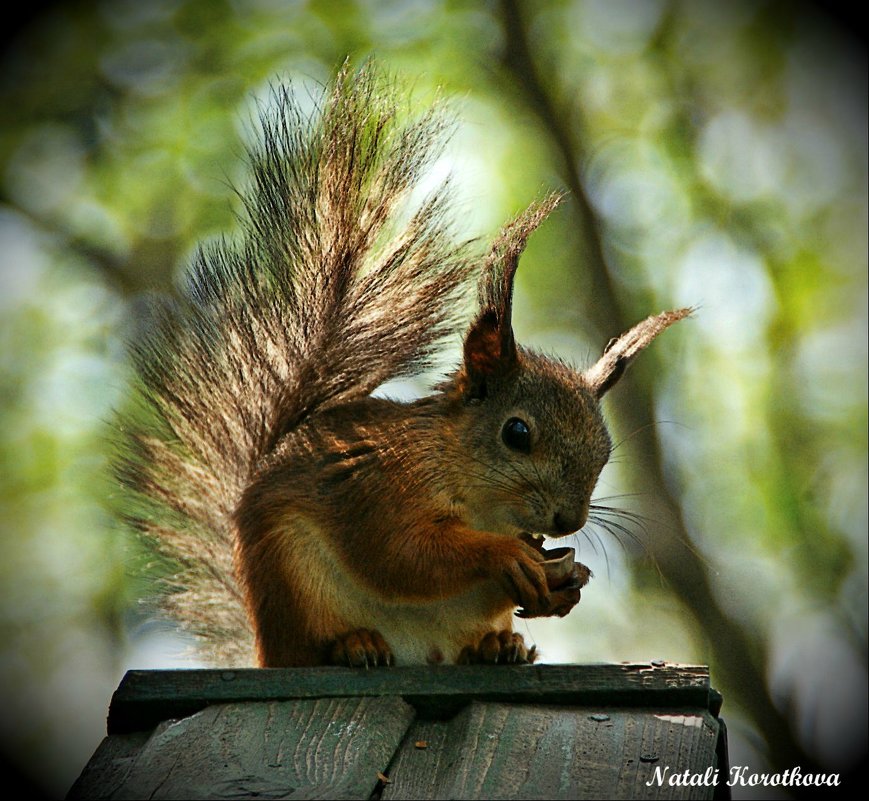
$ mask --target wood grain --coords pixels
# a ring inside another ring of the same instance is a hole
[[[714,787],[651,782],[658,767],[669,775],[727,768],[725,729],[717,716],[722,697],[710,688],[707,667],[649,664],[606,665],[456,666],[354,670],[339,668],[252,670],[130,671],[111,700],[108,735],[70,792],[69,798],[265,798],[410,799],[459,798],[574,799],[597,798],[713,798]]]
[[[81,774],[71,788],[67,797],[77,799],[91,799],[97,800],[112,798],[125,780],[133,763],[141,748],[151,736],[151,732],[137,732],[129,734],[121,734],[106,736],[102,741]]]
[[[386,770],[413,718],[413,709],[398,698],[353,698],[213,705],[183,720],[161,724],[131,760],[127,760],[121,781],[116,771],[111,787],[90,797],[86,791],[94,790],[94,782],[80,783],[70,797],[151,798],[155,799],[256,798],[354,799],[369,798],[378,786],[378,773]]]
[[[472,700],[503,702],[584,705],[682,707],[710,708],[709,669],[699,666],[653,665],[643,664],[483,666],[435,666],[370,669],[323,668],[218,670],[128,671],[112,699],[108,721],[108,733],[124,733],[152,728],[162,720],[187,716],[212,704],[270,700],[397,696],[412,704],[422,716],[448,717]]]
[[[714,764],[719,724],[708,712],[667,710],[659,715],[647,709],[569,709],[554,707],[473,703],[451,721],[418,721],[411,729],[390,771],[390,784],[383,790],[383,801],[402,799],[451,799],[455,798],[518,799],[712,799],[713,787],[646,786],[658,764],[678,772]],[[418,739],[428,742],[424,751],[413,747]]]

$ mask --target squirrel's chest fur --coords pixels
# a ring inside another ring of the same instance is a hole
[[[459,595],[446,593],[441,597],[423,597],[412,599],[395,592],[385,570],[380,573],[376,559],[366,563],[363,576],[357,566],[351,568],[335,546],[333,536],[312,520],[300,516],[286,521],[282,536],[282,568],[300,610],[316,610],[316,613],[299,615],[304,624],[303,640],[322,642],[330,640],[335,634],[356,629],[377,629],[389,644],[398,665],[455,662],[464,646],[478,640],[489,630],[510,628],[513,606],[494,583],[481,581]],[[421,578],[436,595],[437,566],[433,564],[428,575],[422,572]]]

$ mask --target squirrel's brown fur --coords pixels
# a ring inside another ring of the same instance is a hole
[[[611,448],[597,402],[635,355],[686,310],[651,317],[612,343],[598,363],[583,374],[514,344],[511,321],[513,277],[527,238],[559,201],[556,195],[534,205],[504,228],[479,268],[469,247],[455,243],[444,222],[447,192],[437,189],[408,220],[402,220],[409,193],[438,149],[445,126],[437,110],[406,126],[397,125],[395,100],[368,67],[355,74],[341,70],[315,120],[303,118],[288,89],[276,89],[273,109],[263,114],[261,144],[249,152],[253,183],[242,196],[245,211],[241,244],[221,242],[199,252],[181,299],[160,308],[150,334],[134,348],[143,410],[125,419],[126,447],[117,472],[137,502],[130,516],[181,568],[168,608],[205,641],[214,662],[246,664],[254,652],[263,666],[524,660],[534,658],[511,628],[517,605],[526,616],[565,614],[580,595],[548,586],[540,552],[521,539],[528,532],[561,536],[585,523],[592,491]],[[386,380],[418,373],[444,338],[458,329],[462,294],[478,272],[478,310],[464,340],[463,364],[434,394],[407,404],[370,396]]]

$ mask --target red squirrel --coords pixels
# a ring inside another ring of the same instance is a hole
[[[446,662],[523,663],[536,657],[513,627],[514,612],[526,617],[566,614],[579,599],[578,585],[553,586],[544,569],[540,536],[562,538],[586,524],[593,488],[613,448],[598,404],[631,360],[663,330],[689,312],[684,309],[653,316],[611,342],[598,362],[582,372],[516,344],[511,319],[514,276],[527,239],[559,201],[557,194],[534,204],[504,227],[484,256],[454,240],[444,220],[449,197],[442,187],[408,216],[408,197],[442,141],[443,117],[437,108],[411,123],[399,124],[395,97],[370,66],[355,73],[343,68],[329,88],[318,114],[306,119],[286,87],[277,88],[261,120],[262,136],[247,154],[253,179],[240,194],[243,205],[241,238],[200,248],[179,297],[157,308],[150,332],[133,347],[140,405],[123,419],[124,449],[115,466],[133,504],[130,517],[179,568],[168,609],[209,642],[215,661],[272,667],[341,664],[360,666]],[[462,364],[427,396],[408,403],[371,396],[386,381],[420,372],[445,338],[460,330],[463,292],[477,281],[477,307],[463,340]]]

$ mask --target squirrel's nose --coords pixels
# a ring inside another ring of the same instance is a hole
[[[586,508],[580,512],[570,511],[556,511],[553,517],[553,524],[556,531],[560,534],[566,534],[574,532],[581,528],[586,521],[588,512]]]

